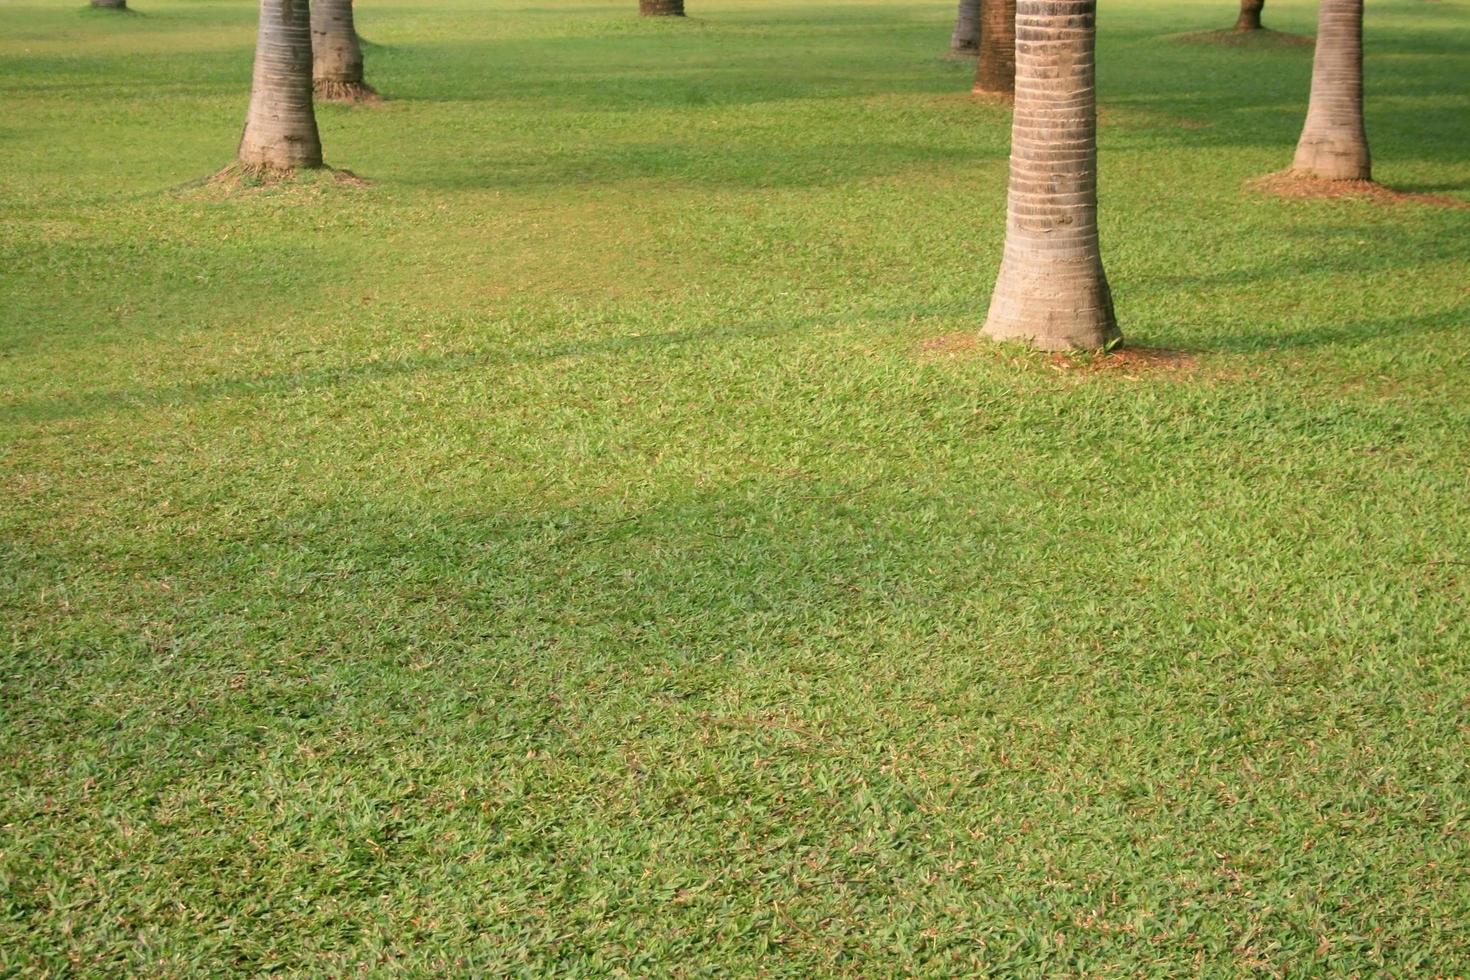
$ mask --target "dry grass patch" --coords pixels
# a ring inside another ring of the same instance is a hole
[[[1239,31],[1232,29],[1219,29],[1171,35],[1168,39],[1179,43],[1200,44],[1244,48],[1288,48],[1309,47],[1315,44],[1313,37],[1266,29],[1246,31]]]
[[[295,170],[242,164],[237,162],[208,177],[185,184],[176,189],[179,196],[219,199],[242,195],[272,192],[291,192],[314,198],[332,188],[363,188],[371,186],[371,182],[347,170],[328,167]]]

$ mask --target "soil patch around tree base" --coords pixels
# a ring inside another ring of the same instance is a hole
[[[928,360],[949,360],[988,357],[1009,362],[1036,365],[1058,374],[1069,376],[1109,375],[1134,380],[1152,376],[1183,375],[1192,373],[1199,367],[1196,358],[1186,351],[1142,346],[1125,346],[1102,352],[1037,352],[1015,343],[996,343],[979,334],[963,333],[934,337],[919,344],[919,357]]]
[[[1287,170],[1270,174],[1247,182],[1247,188],[1264,194],[1291,199],[1343,198],[1365,200],[1387,206],[1409,203],[1415,203],[1444,208],[1470,210],[1470,202],[1444,195],[1398,191],[1370,180],[1328,180]]]
[[[1167,39],[1181,43],[1202,44],[1244,48],[1290,48],[1309,47],[1314,44],[1314,37],[1291,34],[1263,28],[1259,30],[1240,31],[1227,29],[1194,32],[1172,35]]]
[[[971,95],[978,102],[1007,107],[1014,106],[1015,100],[1014,93],[996,92],[979,88],[972,88]]]
[[[329,167],[286,169],[242,164],[238,161],[211,176],[186,183],[174,189],[180,196],[218,199],[251,194],[274,192],[288,192],[313,197],[337,188],[363,188],[371,186],[371,182],[348,171]]]
[[[357,83],[321,80],[313,82],[313,91],[315,100],[359,105],[380,103],[384,100],[372,87],[362,83]]]

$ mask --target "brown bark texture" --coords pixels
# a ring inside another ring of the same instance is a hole
[[[313,82],[316,96],[320,98],[354,100],[372,97],[375,93],[364,81],[363,58],[354,21],[352,0],[311,0],[311,37],[313,57]]]
[[[1320,0],[1311,92],[1307,117],[1292,165],[1293,173],[1330,180],[1371,180],[1371,161],[1364,122],[1362,29],[1364,0]]]
[[[308,0],[260,0],[258,39],[253,72],[251,100],[238,153],[240,163],[283,170],[320,167],[324,161],[313,107],[311,30]]]
[[[1104,349],[1121,339],[1100,252],[1096,194],[1095,0],[1018,0],[1016,24],[1016,84],[1009,177],[1007,226],[1002,260],[984,331],[996,340],[1020,340],[1043,350]]]
[[[1016,24],[1017,0],[981,0],[981,39],[980,52],[973,92],[1011,99],[1015,92],[1016,58]]]
[[[90,0],[90,6],[94,8],[118,10],[126,10],[126,0]]]
[[[1265,0],[1241,0],[1239,16],[1234,30],[1242,32],[1262,29],[1262,12]]]
[[[639,12],[641,16],[685,16],[683,0],[639,0]]]
[[[980,18],[980,10],[981,0],[959,0],[956,21],[950,43],[950,52],[958,54],[973,54],[978,52],[981,35]]]

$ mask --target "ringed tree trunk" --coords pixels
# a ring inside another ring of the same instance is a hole
[[[956,54],[974,54],[978,52],[981,36],[980,14],[981,0],[959,0],[957,16],[950,43],[950,52]]]
[[[1300,175],[1332,180],[1371,180],[1371,161],[1364,123],[1362,27],[1364,0],[1320,0],[1315,55],[1308,113],[1291,170]]]
[[[1099,250],[1096,183],[1095,23],[1096,0],[1017,0],[1016,39],[1016,93],[1010,161],[1007,227],[1002,262],[983,332],[997,340],[1023,340],[1042,350],[1105,349],[1122,340]]]
[[[323,99],[343,101],[360,101],[376,99],[376,92],[364,82],[363,58],[354,21],[352,0],[311,0],[311,37],[313,57],[313,83],[315,95]]]
[[[981,38],[980,53],[973,93],[1009,98],[1014,98],[1016,69],[1016,28],[1017,0],[981,0]]]
[[[1261,17],[1265,0],[1241,0],[1239,16],[1235,26],[1236,32],[1244,32],[1263,29]]]
[[[640,16],[685,16],[683,0],[639,0],[639,10]]]
[[[312,51],[308,0],[260,0],[258,39],[253,72],[251,99],[237,160],[248,167],[284,170],[321,167],[324,160],[314,113],[312,85]]]

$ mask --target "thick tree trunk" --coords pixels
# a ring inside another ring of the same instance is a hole
[[[258,40],[253,73],[251,101],[238,153],[239,161],[245,165],[285,170],[323,166],[322,151],[313,107],[311,34],[308,0],[260,0]]]
[[[685,16],[683,0],[639,0],[639,12],[641,16]]]
[[[90,6],[94,8],[118,10],[126,10],[126,0],[90,0]]]
[[[1239,16],[1234,30],[1242,32],[1263,29],[1261,16],[1265,0],[1241,0]]]
[[[1016,26],[1016,93],[1010,162],[1007,228],[1002,261],[984,332],[993,338],[1023,340],[1042,350],[1102,349],[1121,339],[1099,248],[1096,187],[1095,0],[1018,0]]]
[[[959,0],[956,21],[950,44],[951,52],[957,54],[974,54],[978,52],[981,34],[980,19],[980,10],[981,0]]]
[[[1303,132],[1297,147],[1292,168],[1295,173],[1331,180],[1371,180],[1371,162],[1364,123],[1362,31],[1364,0],[1320,0],[1318,24],[1309,108]]]
[[[973,91],[980,94],[1012,98],[1015,92],[1016,60],[1016,0],[982,0],[981,9],[982,24],[980,54]]]
[[[358,101],[375,98],[376,93],[364,81],[363,58],[354,22],[352,0],[311,0],[311,26],[313,61],[313,85],[317,98],[345,101]]]

